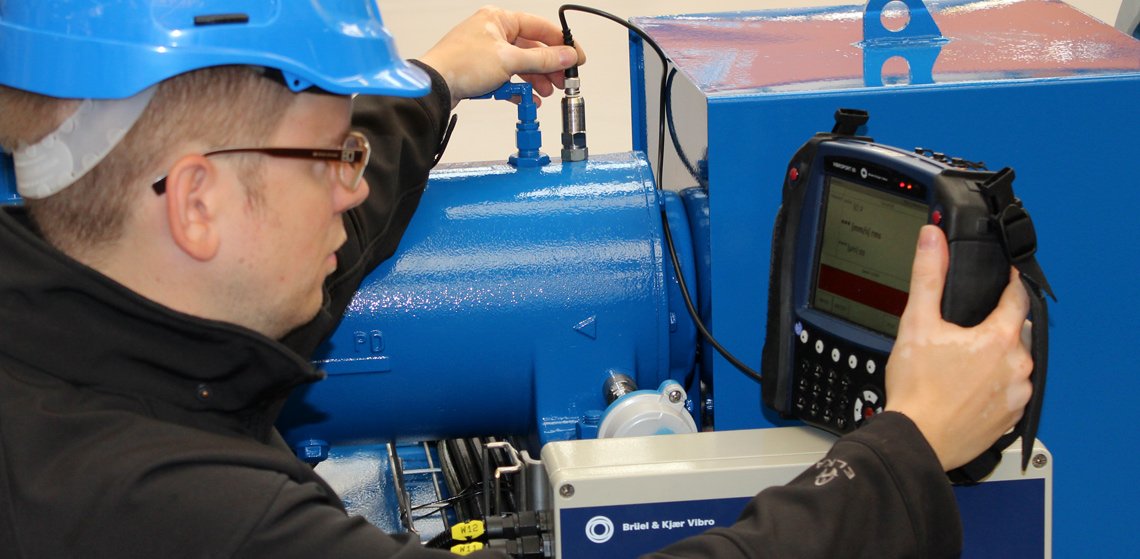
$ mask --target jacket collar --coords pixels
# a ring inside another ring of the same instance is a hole
[[[141,296],[109,278],[56,250],[33,232],[22,208],[5,208],[0,217],[0,350],[14,359],[74,384],[159,399],[189,410],[235,411],[279,401],[294,386],[319,379],[324,375],[285,346],[248,329],[223,322],[206,320],[174,311]]]

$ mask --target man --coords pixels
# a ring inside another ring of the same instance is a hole
[[[540,94],[561,85],[558,71],[583,60],[582,54],[560,44],[561,31],[547,20],[493,8],[481,8],[412,66],[394,56],[373,3],[343,1],[248,4],[249,13],[236,13],[232,2],[121,2],[30,0],[0,3],[0,146],[15,153],[18,186],[28,203],[0,214],[0,548],[14,557],[444,557],[405,537],[391,537],[347,514],[330,487],[287,449],[272,425],[290,389],[321,377],[304,358],[329,331],[364,275],[395,249],[443,140],[448,112],[461,99],[487,92],[516,73],[526,74]],[[816,488],[808,476],[755,498],[738,524],[680,542],[661,556],[761,556],[797,545],[818,554],[931,556],[955,553],[961,528],[943,471],[967,462],[1014,424],[1028,398],[1030,361],[1018,337],[1028,306],[1019,282],[1013,282],[992,317],[973,330],[942,323],[937,307],[947,263],[945,238],[928,227],[919,240],[911,297],[887,374],[892,410],[838,443],[830,455],[856,467],[858,477]],[[819,537],[803,538],[804,526],[823,528]],[[849,509],[871,507],[875,514],[849,515]]]

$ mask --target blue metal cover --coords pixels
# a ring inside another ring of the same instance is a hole
[[[707,153],[712,328],[720,342],[750,366],[759,366],[765,320],[771,229],[780,200],[780,189],[790,156],[814,133],[831,129],[836,108],[868,109],[872,119],[862,132],[879,142],[907,149],[919,146],[1017,171],[1016,189],[1037,225],[1038,257],[1060,301],[1051,307],[1050,374],[1039,438],[1053,450],[1056,462],[1053,544],[1056,556],[1122,557],[1140,554],[1140,542],[1131,537],[1135,485],[1104,474],[1115,466],[1140,463],[1140,450],[1117,432],[1140,423],[1134,397],[1140,390],[1134,351],[1140,304],[1133,291],[1140,269],[1136,256],[1133,209],[1140,204],[1134,169],[1137,157],[1135,131],[1140,129],[1140,42],[1057,0],[953,1],[928,3],[944,41],[919,40],[867,46],[863,36],[862,6],[640,18],[633,19],[657,41],[679,70],[674,98],[679,142],[689,155]],[[716,355],[711,373],[717,429],[765,427],[784,421],[760,406],[759,388]],[[634,147],[655,153],[656,108],[656,75],[642,76],[640,44],[634,41],[634,93],[640,95],[633,111],[640,128]],[[918,67],[929,61],[929,76]]]
[[[975,82],[1103,76],[1140,71],[1140,42],[1057,0],[1013,0],[966,2],[958,1],[929,2],[945,41],[931,41],[925,37],[893,45],[864,43],[863,5],[792,10],[683,15],[633,20],[654,38],[677,66],[708,97],[727,97],[754,94],[837,91],[866,88],[874,78],[865,72],[864,58],[873,56],[876,49],[894,50],[894,56],[906,58],[930,45],[942,47],[933,66],[932,83],[942,86]],[[891,64],[885,68],[887,83],[900,83],[906,74],[906,64]]]

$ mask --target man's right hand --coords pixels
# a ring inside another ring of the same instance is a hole
[[[491,91],[517,74],[531,84],[536,94],[545,97],[564,85],[562,70],[585,62],[585,55],[581,48],[564,46],[561,28],[550,20],[523,12],[515,12],[491,6],[484,6],[449,32],[419,60],[440,72],[451,90],[453,107],[463,99],[484,94]]]
[[[942,320],[940,307],[949,261],[947,242],[940,228],[927,224],[921,231],[912,272],[909,300],[900,321],[898,336],[886,368],[887,409],[905,414],[916,424],[934,450],[946,471],[959,467],[980,455],[1002,435],[1017,424],[1032,393],[1030,377],[1034,364],[1027,348],[1029,298],[1016,271],[1011,271],[1011,278],[996,308],[980,325],[964,328]]]

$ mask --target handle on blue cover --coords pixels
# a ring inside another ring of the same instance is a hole
[[[887,42],[939,42],[943,37],[941,31],[935,22],[923,0],[868,0],[865,7],[863,21],[864,45]],[[891,30],[884,26],[882,20],[883,9],[892,2],[900,2],[906,5],[909,15],[909,21],[900,30]]]
[[[950,40],[945,38],[922,0],[868,0],[863,17],[864,40],[858,45],[863,49],[864,75],[864,85],[871,87],[883,86],[882,69],[887,60],[898,57],[906,61],[909,74],[908,83],[913,85],[934,83],[933,68],[943,45]],[[904,3],[909,13],[909,20],[901,29],[892,31],[884,26],[882,20],[883,9],[893,1]]]

